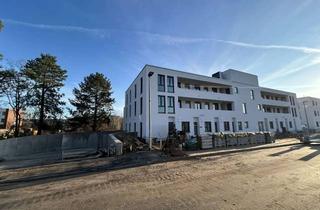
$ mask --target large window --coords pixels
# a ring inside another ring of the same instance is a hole
[[[159,94],[158,99],[158,113],[165,113],[165,96],[160,96]]]
[[[190,131],[190,123],[188,122],[182,122],[181,126],[182,124],[181,128],[182,126],[182,131],[186,132],[187,133],[191,132]]]
[[[243,130],[242,122],[240,121],[238,121],[238,130],[241,131]]]
[[[273,121],[269,121],[269,125],[270,129],[274,129],[274,125]]]
[[[131,104],[131,99],[132,95],[131,94],[131,89],[129,92],[129,100]]]
[[[129,117],[131,117],[131,103],[129,106]]]
[[[170,76],[168,76],[167,79],[167,92],[174,93],[174,77]]]
[[[143,112],[143,97],[141,97],[140,100],[140,114],[144,113]]]
[[[136,108],[137,104],[135,100],[134,105],[134,116],[136,116],[137,112],[137,106]]]
[[[255,96],[254,95],[254,91],[252,90],[250,90],[250,96],[251,100],[254,100]]]
[[[205,132],[212,132],[211,123],[212,122],[207,121],[209,122],[205,122]]]
[[[136,99],[137,96],[137,85],[135,83],[134,90],[134,95]]]
[[[242,109],[244,114],[247,114],[247,108],[246,103],[243,103],[242,105]]]
[[[172,96],[168,96],[168,113],[170,114],[174,114],[175,112],[175,104],[174,97]]]
[[[165,76],[164,75],[160,75],[159,73],[158,78],[158,91],[163,92],[165,92]]]
[[[141,76],[140,81],[140,93],[143,93],[143,78]]]
[[[230,131],[230,123],[227,121],[225,121],[224,124],[224,131]]]

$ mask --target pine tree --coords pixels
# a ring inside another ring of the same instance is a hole
[[[69,102],[77,109],[71,112],[73,117],[70,121],[70,124],[74,127],[84,127],[88,125],[95,131],[99,130],[103,124],[109,124],[112,107],[114,100],[111,96],[111,84],[110,80],[100,73],[95,73],[85,77],[83,81],[79,84],[79,88],[74,88],[73,93],[75,98]]]
[[[30,99],[30,106],[35,107],[38,111],[39,116],[38,129],[38,135],[41,135],[42,131],[44,128],[44,120],[49,117],[55,117],[55,116],[63,113],[62,106],[66,104],[61,99],[64,94],[60,93],[60,89],[64,86],[64,82],[67,77],[67,71],[61,68],[57,63],[57,58],[48,54],[41,54],[41,56],[32,60],[28,60],[25,66],[24,72],[27,77],[31,80],[31,91],[29,101]]]

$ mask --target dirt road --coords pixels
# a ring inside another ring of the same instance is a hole
[[[132,168],[97,173],[31,185],[26,187],[18,187],[11,189],[0,189],[0,209],[121,209],[251,209],[320,209],[320,145],[305,146],[301,145],[292,146],[254,151],[242,152],[226,155],[175,161]],[[2,179],[6,176],[15,176],[15,173],[27,173],[23,170],[31,169],[21,169],[0,172]]]

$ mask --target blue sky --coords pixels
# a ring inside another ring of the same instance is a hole
[[[121,114],[124,103],[124,92],[128,86],[145,64],[150,64],[207,75],[231,68],[257,74],[260,80],[260,85],[295,92],[300,96],[320,97],[320,1],[316,0],[218,0],[118,0],[57,0],[53,1],[33,0],[12,0],[0,2],[0,18],[4,21],[5,27],[0,34],[0,51],[4,56],[4,61],[17,61],[35,58],[42,53],[48,53],[57,56],[59,65],[68,70],[69,77],[63,90],[68,98],[72,96],[72,89],[87,75],[93,72],[102,72],[111,80],[116,101],[114,108],[117,114]]]

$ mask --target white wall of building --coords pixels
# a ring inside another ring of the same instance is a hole
[[[275,132],[278,130],[282,132],[281,123],[286,130],[293,131],[301,130],[301,123],[299,115],[296,94],[288,92],[259,87],[257,76],[234,70],[228,70],[222,73],[222,78],[217,78],[193,74],[154,66],[146,65],[126,91],[126,101],[124,111],[124,127],[127,131],[136,132],[143,138],[149,137],[148,98],[149,94],[148,87],[148,73],[152,71],[154,76],[150,77],[151,115],[151,136],[158,138],[166,138],[168,133],[168,122],[173,121],[178,131],[182,129],[182,122],[189,122],[190,128],[190,135],[195,135],[194,130],[194,122],[198,122],[199,134],[201,135],[215,132],[215,121],[219,128],[218,132],[233,132],[232,125],[234,121],[235,128],[234,132],[252,132],[259,131],[258,121],[263,126],[262,130]],[[165,113],[158,113],[158,96],[165,96],[166,102]],[[168,96],[174,97],[175,105],[175,114],[168,114]],[[165,75],[165,92],[158,91],[158,75]],[[167,91],[167,76],[174,77],[174,94]],[[191,101],[191,105],[194,106],[194,102],[200,102],[203,109],[185,108],[185,101]],[[223,92],[225,88],[230,88],[230,94],[213,92],[212,89],[218,87]],[[211,132],[205,132],[205,122],[211,122]],[[200,90],[196,90],[194,85],[190,85],[190,89],[184,88],[187,83],[194,84],[200,86]],[[140,97],[143,97],[143,109],[142,114],[140,114]],[[230,131],[225,131],[224,126],[225,122],[229,122]],[[268,99],[262,98],[261,92],[272,96]],[[141,77],[143,80],[143,91],[140,95],[140,85]],[[221,110],[221,107],[226,108],[228,103],[232,110]],[[134,105],[135,101],[137,105],[137,115],[134,114]],[[243,104],[246,103],[247,113],[243,113]],[[219,110],[213,109],[215,103],[219,103]],[[204,105],[209,102],[210,109],[205,109]],[[239,130],[238,123],[241,122],[243,130]],[[137,98],[134,93],[135,85],[137,86]],[[267,113],[262,107],[268,107],[268,111],[273,113]],[[250,90],[254,92],[254,99],[251,98]],[[179,107],[179,100],[182,100],[182,108]],[[140,123],[142,123],[142,134],[140,134]],[[249,127],[245,129],[245,122],[248,122]],[[270,127],[270,121],[273,122],[273,128]],[[282,100],[275,100],[275,98],[282,98]],[[181,88],[178,87],[178,81],[181,85]],[[129,113],[131,105],[131,117]],[[136,124],[136,130],[134,130],[134,124]],[[130,100],[130,90],[131,92],[131,103]],[[286,113],[277,113],[277,111]],[[207,92],[205,88],[209,88]],[[260,105],[261,109],[257,109]]]
[[[301,122],[304,128],[308,128],[312,130],[320,131],[320,99],[311,97],[301,97],[303,98],[298,98],[299,108],[300,115],[301,119]]]

